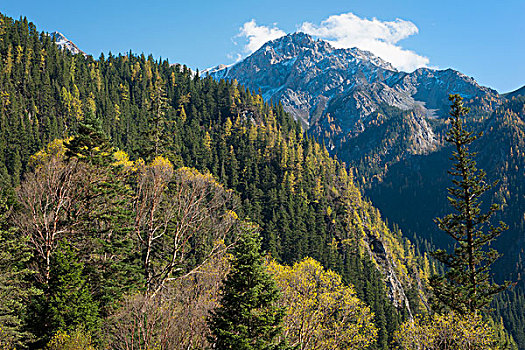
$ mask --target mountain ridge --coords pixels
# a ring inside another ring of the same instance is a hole
[[[242,61],[233,65],[204,71],[216,79],[234,79],[252,89],[260,89],[265,100],[281,101],[286,111],[290,113],[306,127],[310,127],[324,114],[330,110],[333,117],[340,119],[351,117],[358,119],[364,119],[378,108],[379,104],[384,103],[404,110],[417,109],[427,116],[434,116],[437,110],[440,116],[445,114],[444,107],[448,107],[448,94],[442,91],[462,91],[466,98],[483,97],[490,95],[497,95],[496,91],[479,85],[474,79],[452,69],[436,70],[428,68],[420,68],[410,73],[398,71],[389,63],[367,51],[363,51],[357,48],[347,49],[336,49],[327,42],[303,33],[294,33],[266,43],[259,49]],[[332,100],[339,104],[334,107]]]

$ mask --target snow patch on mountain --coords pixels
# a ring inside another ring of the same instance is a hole
[[[54,39],[57,46],[62,50],[67,50],[73,54],[83,54],[81,55],[87,56],[87,54],[78,48],[73,42],[68,39],[61,33],[57,31],[56,31],[50,34],[50,36]]]

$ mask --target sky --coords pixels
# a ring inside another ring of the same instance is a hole
[[[400,70],[411,71],[421,66],[439,69],[453,68],[473,77],[481,84],[503,93],[515,90],[525,84],[525,0],[488,1],[484,0],[395,1],[389,0],[206,0],[158,0],[154,1],[122,0],[61,1],[1,0],[0,12],[14,18],[25,16],[36,25],[39,30],[48,32],[59,31],[84,51],[98,58],[101,53],[143,53],[201,70],[221,64],[231,64],[255,51],[266,41],[293,32],[302,31],[329,42],[336,47],[355,47],[370,51],[391,63]]]

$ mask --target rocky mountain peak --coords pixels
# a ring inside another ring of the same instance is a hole
[[[396,69],[389,63],[376,56],[370,52],[361,50],[357,48],[343,49],[335,49],[329,42],[319,39],[315,39],[308,34],[301,32],[296,32],[268,42],[258,51],[266,54],[271,52],[274,56],[274,63],[283,60],[293,58],[297,58],[301,55],[307,55],[320,58],[325,57],[334,56],[351,61],[369,62],[374,65],[389,70],[396,71]],[[257,52],[252,55],[257,55]]]
[[[55,40],[55,42],[61,50],[67,50],[73,54],[82,54],[86,57],[86,53],[79,49],[73,42],[68,39],[61,33],[57,31],[54,32],[49,35]]]

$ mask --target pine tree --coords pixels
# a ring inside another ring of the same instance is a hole
[[[23,316],[26,311],[26,306],[25,301],[30,297],[36,295],[39,291],[35,288],[29,287],[27,281],[31,276],[31,270],[26,267],[31,257],[31,253],[23,236],[10,224],[9,219],[12,209],[12,199],[8,193],[4,190],[0,190],[0,296],[3,300],[0,304],[0,348],[8,348],[21,346],[26,341],[31,338],[30,334],[24,330]]]
[[[144,138],[142,148],[139,152],[144,159],[151,160],[160,155],[165,151],[163,136],[164,136],[166,120],[165,116],[168,108],[167,98],[164,86],[164,82],[158,71],[155,73],[155,80],[148,89],[149,95],[146,103],[148,112],[147,125],[147,129],[143,133],[142,137]]]
[[[140,283],[141,278],[138,273],[138,258],[129,252],[133,250],[131,235],[133,220],[133,216],[131,204],[133,193],[128,182],[129,172],[122,163],[128,163],[127,156],[124,152],[119,152],[111,145],[110,140],[103,130],[101,121],[91,110],[80,124],[78,133],[66,145],[66,156],[71,161],[75,159],[85,164],[88,168],[88,177],[86,189],[82,193],[82,200],[89,209],[85,212],[84,216],[75,218],[81,225],[86,236],[77,237],[84,241],[76,244],[87,248],[96,258],[89,258],[92,263],[86,266],[86,272],[90,275],[97,300],[101,303],[101,312],[107,313],[114,302],[118,301],[125,291],[135,289]]]
[[[49,284],[45,287],[43,294],[32,298],[27,317],[28,327],[35,336],[35,342],[30,345],[30,349],[41,349],[59,331],[69,332],[78,329],[82,329],[89,333],[95,332],[99,329],[101,322],[98,305],[93,299],[85,274],[84,264],[79,259],[79,251],[63,239],[58,245],[57,250],[52,257],[52,265]]]
[[[102,123],[100,119],[95,116],[91,111],[86,116],[84,120],[79,123],[79,129],[77,134],[66,145],[67,149],[66,153],[66,157],[70,158],[74,157],[93,165],[102,166],[108,166],[112,158],[112,147],[109,139],[102,129]]]
[[[507,228],[501,221],[497,227],[489,224],[491,216],[500,208],[497,204],[492,204],[487,212],[482,212],[481,196],[493,186],[485,182],[486,175],[484,171],[476,168],[475,153],[469,151],[469,145],[480,136],[464,129],[463,118],[470,110],[463,106],[462,99],[458,94],[449,96],[449,100],[453,102],[449,119],[451,127],[447,134],[446,141],[452,144],[455,148],[452,159],[456,161],[449,174],[455,177],[452,181],[455,186],[448,189],[450,206],[456,211],[436,220],[438,227],[452,237],[456,242],[454,253],[450,254],[443,250],[436,250],[433,255],[449,269],[444,276],[433,275],[430,282],[436,297],[443,305],[461,314],[476,313],[490,303],[494,295],[507,288],[509,284],[499,285],[492,282],[489,269],[499,255],[496,251],[488,246]]]
[[[57,252],[53,258],[54,262],[52,266],[50,283],[46,306],[46,317],[48,321],[47,325],[52,334],[59,330],[69,331],[81,327],[88,331],[95,331],[99,325],[98,306],[93,300],[84,275],[84,264],[78,260],[78,253],[67,241],[62,241]]]
[[[262,257],[259,251],[261,243],[257,232],[254,227],[247,227],[234,249],[234,258],[232,262],[232,268],[221,289],[222,295],[221,306],[213,311],[208,321],[212,334],[210,341],[216,349],[254,350],[263,349],[280,349],[284,346],[278,340],[281,330],[281,325],[285,311],[276,304],[279,296],[275,283],[267,271]]]

